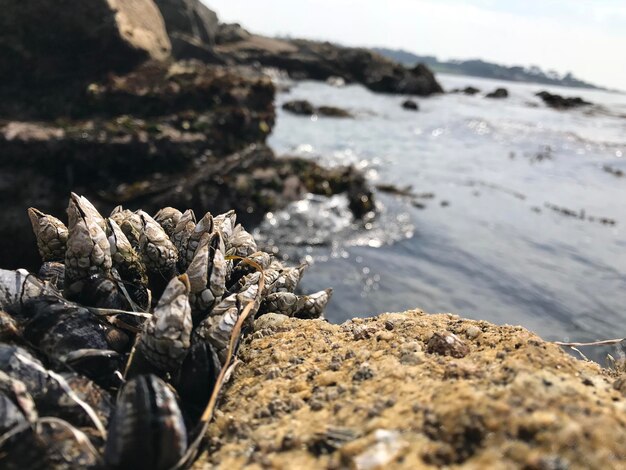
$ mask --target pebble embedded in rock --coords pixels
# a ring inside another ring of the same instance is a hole
[[[352,379],[354,381],[361,381],[371,379],[374,377],[374,373],[367,363],[363,363],[354,375]]]
[[[471,325],[466,328],[465,333],[466,337],[469,339],[476,339],[482,333],[481,329],[474,325]]]
[[[423,362],[424,358],[423,353],[419,352],[403,352],[400,357],[400,363],[404,365],[417,365]]]
[[[255,332],[267,329],[273,329],[285,323],[285,321],[289,319],[289,317],[285,315],[276,313],[268,313],[261,316],[255,320],[253,328]]]
[[[451,356],[457,358],[465,357],[470,351],[470,350],[466,343],[453,333],[446,331],[434,333],[427,344],[427,352],[444,356]]]

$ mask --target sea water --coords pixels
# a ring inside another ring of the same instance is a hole
[[[300,82],[277,96],[277,123],[269,142],[278,154],[303,156],[327,165],[353,165],[365,172],[372,185],[393,185],[411,194],[403,196],[375,191],[380,211],[376,219],[366,224],[353,222],[343,195],[328,199],[314,195],[279,212],[268,214],[259,231],[271,234],[264,242],[288,248],[281,253],[295,263],[302,259],[311,263],[302,285],[306,292],[332,286],[335,293],[326,313],[329,320],[338,323],[349,318],[418,307],[429,312],[453,312],[462,316],[504,324],[520,324],[549,340],[580,341],[626,337],[626,178],[614,174],[626,170],[626,94],[497,81],[439,74],[438,79],[446,90],[472,85],[482,90],[478,95],[447,94],[417,99],[419,112],[402,109],[403,96],[375,94],[358,85],[336,87],[317,82]],[[280,109],[282,102],[304,98],[316,105],[335,105],[353,112],[355,119],[294,116]],[[547,108],[534,93],[546,90],[565,96],[580,96],[596,105],[563,111]],[[498,86],[508,88],[509,97],[501,100],[483,97]],[[607,352],[592,348],[584,351],[595,359]]]

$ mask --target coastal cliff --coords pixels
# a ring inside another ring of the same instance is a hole
[[[467,320],[451,314],[428,315],[419,309],[332,325],[322,321],[302,321],[271,314],[257,320],[254,333],[240,349],[240,362],[226,391],[210,431],[209,452],[196,464],[196,468],[422,468],[521,468],[528,469],[623,468],[626,464],[626,376],[600,369],[597,364],[576,359],[520,326],[498,326],[482,321]]]

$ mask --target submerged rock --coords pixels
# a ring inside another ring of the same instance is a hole
[[[463,94],[472,96],[478,93],[480,93],[480,89],[470,86],[468,86],[464,88],[457,88],[450,91],[450,93],[463,93]]]
[[[293,100],[287,102],[282,105],[283,109],[293,114],[307,116],[311,116],[315,114],[328,117],[345,118],[352,118],[353,116],[351,113],[341,108],[333,106],[322,106],[316,107],[306,100]]]
[[[214,464],[221,468],[253,467],[266,464],[278,468],[426,468],[459,465],[476,468],[620,468],[626,465],[626,397],[614,386],[615,378],[595,364],[579,361],[521,327],[497,326],[486,322],[467,320],[449,314],[429,315],[415,309],[401,314],[384,314],[372,319],[357,319],[339,325],[282,318],[279,327],[264,327],[241,347],[242,362],[224,396],[219,415],[209,431],[212,453],[197,464],[199,468]],[[442,337],[453,334],[455,343],[464,343],[461,355],[442,355],[427,348],[435,332]]]
[[[328,117],[343,118],[351,118],[354,116],[349,112],[341,108],[333,106],[321,106],[317,108],[317,114]]]
[[[418,104],[413,100],[407,100],[402,103],[402,107],[407,110],[417,111],[419,108]]]
[[[508,95],[508,90],[504,88],[498,88],[492,92],[484,96],[487,98],[507,98],[509,94]]]
[[[305,100],[293,100],[287,102],[282,105],[282,109],[289,112],[293,114],[299,115],[310,116],[316,113],[316,109],[309,101]]]

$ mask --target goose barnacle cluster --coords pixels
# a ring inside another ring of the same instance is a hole
[[[332,292],[330,288],[307,296],[294,293],[306,266],[287,267],[268,253],[258,250],[253,236],[239,224],[233,211],[215,216],[208,213],[198,220],[193,212],[166,207],[153,215],[118,207],[106,218],[84,197],[72,193],[68,208],[68,224],[33,207],[28,211],[43,263],[37,275],[23,270],[0,270],[0,468],[184,468],[193,461],[240,339],[257,316],[270,312],[303,318],[320,318]]]

